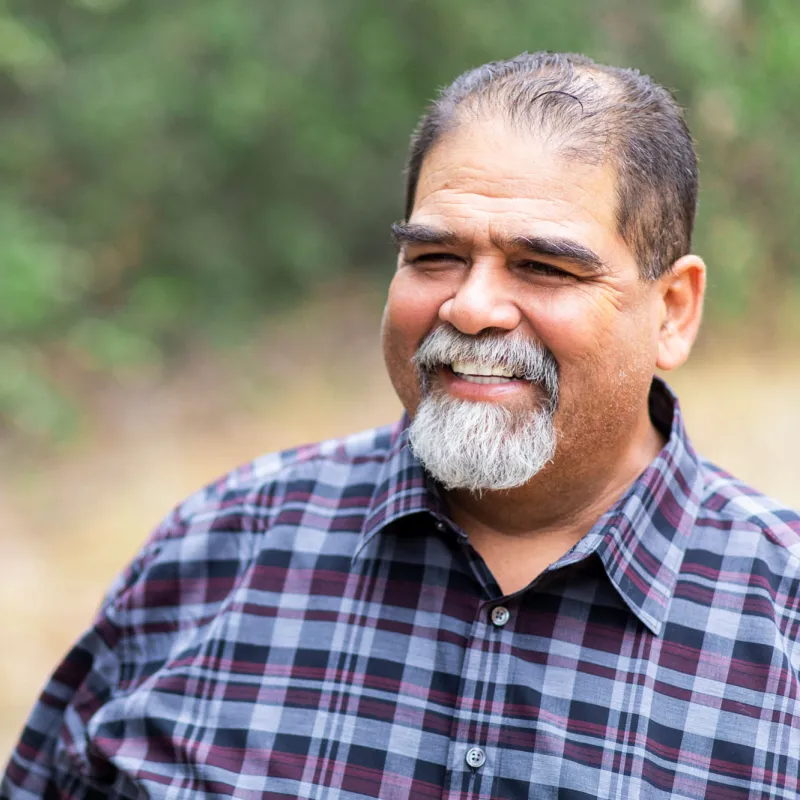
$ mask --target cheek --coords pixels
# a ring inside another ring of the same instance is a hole
[[[419,344],[439,321],[438,313],[442,303],[448,298],[447,289],[430,281],[421,280],[412,274],[410,270],[401,268],[396,274],[389,288],[383,323],[384,339],[385,345],[390,342],[392,349],[401,349],[410,356],[415,352]]]
[[[572,360],[583,361],[611,343],[618,335],[619,325],[624,314],[609,299],[592,296],[590,292],[578,289],[572,291],[555,292],[537,299],[536,307],[530,315],[536,320],[536,329],[546,346],[550,347],[559,360],[568,362]]]
[[[537,332],[546,346],[550,348],[563,371],[566,391],[573,378],[577,377],[576,386],[595,385],[613,393],[649,384],[654,372],[657,342],[652,335],[652,323],[648,304],[643,301],[620,303],[615,295],[578,289],[571,292],[555,292],[546,297],[539,297],[531,315],[536,319]]]
[[[390,286],[382,323],[382,343],[384,358],[390,379],[404,407],[413,414],[419,401],[419,385],[411,359],[423,339],[439,322],[438,311],[446,296],[440,298],[436,288],[423,285],[401,269],[395,276]]]

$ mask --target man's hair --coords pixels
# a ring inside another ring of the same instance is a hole
[[[499,113],[518,130],[532,133],[554,146],[567,158],[598,164],[609,162],[616,171],[617,217],[618,232],[635,254],[642,278],[655,279],[670,269],[676,260],[690,251],[697,200],[697,162],[693,142],[679,105],[669,91],[635,70],[601,65],[582,55],[539,52],[490,63],[465,72],[443,89],[422,118],[411,139],[406,174],[406,220],[412,212],[423,159],[443,136],[468,121]]]

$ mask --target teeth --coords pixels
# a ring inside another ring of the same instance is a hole
[[[514,378],[514,373],[506,368],[499,366],[489,366],[475,362],[459,361],[454,361],[451,365],[452,370],[463,377],[470,376],[492,376],[506,378]],[[495,382],[493,381],[480,381],[483,382]]]
[[[460,378],[465,381],[478,384],[497,384],[509,382],[513,380],[512,378],[497,376],[480,376],[458,373]]]

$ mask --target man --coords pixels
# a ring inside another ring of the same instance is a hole
[[[690,251],[697,185],[695,153],[680,111],[668,92],[636,72],[602,66],[580,56],[538,53],[480,67],[458,78],[431,107],[411,141],[405,220],[392,228],[400,253],[384,316],[383,344],[388,372],[407,413],[398,425],[259,459],[195,495],[169,516],[110,592],[92,628],[59,667],[29,719],[2,786],[6,797],[528,798],[797,797],[800,789],[800,518],[698,458],[688,440],[676,399],[653,373],[683,364],[698,330],[705,284],[705,264]]]

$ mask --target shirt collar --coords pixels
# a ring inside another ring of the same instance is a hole
[[[447,509],[438,488],[411,450],[408,435],[409,418],[404,412],[399,422],[395,425],[386,457],[381,466],[354,557],[358,556],[369,542],[383,529],[397,519],[417,513],[426,512],[443,521],[447,519]]]
[[[622,497],[597,523],[582,543],[587,549],[594,546],[609,578],[625,602],[643,623],[658,636],[663,628],[688,544],[698,516],[702,499],[703,477],[699,459],[688,438],[678,400],[663,381],[654,377],[649,400],[650,414],[654,424],[669,438],[659,454]]]
[[[668,439],[661,452],[624,495],[559,563],[563,566],[594,553],[601,559],[608,577],[625,602],[642,622],[657,635],[661,632],[678,577],[689,538],[699,511],[702,483],[699,460],[688,438],[677,398],[662,380],[654,377],[649,398],[650,418]],[[354,558],[358,557],[370,541],[389,524],[402,517],[425,512],[444,522],[448,517],[446,505],[436,485],[410,450],[408,438],[408,417],[404,414],[394,430],[389,450],[381,467]]]

